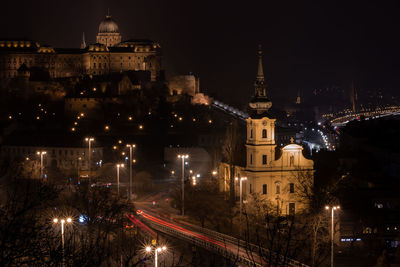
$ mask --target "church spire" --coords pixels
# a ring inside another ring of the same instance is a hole
[[[254,85],[255,87],[255,96],[258,97],[266,97],[266,84],[265,84],[263,68],[262,61],[262,54],[263,54],[261,44],[260,46],[259,44],[257,53],[258,57],[258,68],[256,80]]]
[[[85,35],[85,33],[83,32],[82,38],[81,49],[82,49],[86,48],[87,44],[86,46]]]
[[[262,61],[262,48],[261,44],[259,44],[258,49],[258,68],[257,77],[257,81],[263,81],[264,83],[264,75]]]
[[[250,108],[257,112],[259,114],[261,114],[265,112],[270,108],[272,104],[271,102],[267,97],[266,91],[266,87],[264,75],[262,61],[262,48],[259,44],[257,53],[258,57],[258,66],[257,75],[256,79],[254,83],[255,93],[253,98],[249,104]]]

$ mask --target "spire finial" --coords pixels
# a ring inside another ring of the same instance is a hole
[[[108,7],[107,9],[107,13],[106,17],[109,18],[111,17],[110,13],[110,9]]]
[[[86,48],[85,33],[83,32],[82,38],[81,49],[82,49]]]
[[[262,54],[263,54],[262,50],[262,46],[260,43],[258,46],[258,53],[257,51],[258,57],[258,65],[257,80],[260,81],[264,81],[264,75],[262,61]]]

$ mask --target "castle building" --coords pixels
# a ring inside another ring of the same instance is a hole
[[[101,75],[113,72],[134,71],[150,71],[152,81],[156,81],[160,74],[161,66],[161,47],[157,42],[149,40],[139,39],[135,39],[123,41],[117,24],[108,14],[105,19],[100,23],[97,38],[97,43],[87,45],[84,36],[83,37],[81,48],[56,48],[51,46],[43,45],[35,41],[27,40],[0,40],[0,79],[5,80],[18,76],[18,69],[24,64],[31,69],[39,69],[47,72],[51,78],[58,78],[88,75]]]
[[[268,112],[273,104],[267,96],[267,88],[264,77],[262,62],[262,51],[260,46],[258,52],[258,71],[256,80],[254,84],[255,88],[255,94],[249,104],[250,108],[250,115],[247,119],[246,156],[246,166],[234,166],[235,173],[231,175],[229,166],[222,164],[219,171],[221,175],[220,180],[220,184],[224,191],[229,184],[229,179],[244,177],[248,178],[243,183],[243,191],[245,195],[250,194],[258,194],[263,199],[269,202],[281,215],[293,215],[297,212],[303,210],[306,206],[299,193],[304,183],[313,184],[313,161],[305,158],[302,153],[303,147],[295,143],[293,138],[290,144],[278,150],[276,145],[275,126],[276,120]]]

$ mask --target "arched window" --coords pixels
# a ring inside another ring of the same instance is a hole
[[[253,138],[253,129],[251,129],[250,132],[250,138]]]
[[[264,129],[262,131],[262,138],[267,138],[267,131],[268,130]]]
[[[250,164],[254,163],[253,162],[253,157],[251,153],[250,155]]]
[[[280,194],[280,186],[278,183],[276,186],[276,194]]]

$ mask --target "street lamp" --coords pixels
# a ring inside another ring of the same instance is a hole
[[[340,206],[325,206],[325,209],[328,210],[330,209],[331,211],[331,267],[335,266],[334,265],[334,211],[340,209]]]
[[[184,216],[184,160],[188,158],[190,156],[187,154],[179,154],[178,157],[182,159],[182,182],[181,180],[182,184],[182,216]]]
[[[89,185],[89,189],[91,186],[91,142],[95,141],[93,137],[88,137],[84,139],[86,140],[84,141],[88,142],[88,175]]]
[[[236,182],[238,180],[239,180],[240,188],[240,213],[239,220],[240,218],[239,227],[239,233],[241,236],[242,230],[242,182],[247,180],[247,177],[240,177],[242,178],[235,177]]]
[[[45,151],[37,151],[37,155],[40,155],[40,178],[43,179],[43,156],[47,154],[47,152]]]
[[[131,200],[132,192],[133,191],[132,188],[133,183],[132,178],[132,149],[136,147],[135,144],[128,144],[125,146],[129,147],[130,152],[129,157],[130,162],[129,169],[130,167],[129,173],[130,177],[129,186],[129,196],[128,200]]]
[[[154,264],[155,262],[154,266],[157,267],[158,261],[158,253],[163,252],[167,250],[166,246],[161,246],[163,247],[154,247],[155,259]],[[150,253],[152,251],[152,247],[148,246],[145,249],[147,253]]]
[[[119,171],[120,167],[124,167],[124,164],[118,164],[116,165],[117,169],[117,193],[119,198],[120,192],[120,188],[119,175]]]
[[[66,265],[64,263],[65,259],[64,261],[64,225],[67,221],[67,223],[71,223],[72,221],[73,220],[69,217],[65,219],[61,219],[55,218],[53,219],[53,223],[57,224],[59,221],[61,226],[61,231],[62,247],[62,266]]]

